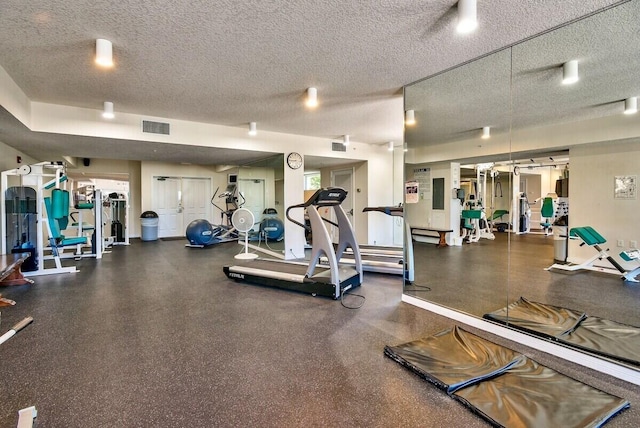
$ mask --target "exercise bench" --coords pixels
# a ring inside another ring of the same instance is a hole
[[[561,270],[570,271],[589,270],[599,272],[621,275],[624,275],[628,272],[599,245],[607,243],[606,239],[590,226],[579,227],[571,228],[569,232],[569,239],[576,239],[581,240],[580,246],[586,245],[595,249],[598,253],[582,263],[576,264],[564,264],[556,263],[545,270],[557,269]],[[594,266],[595,261],[605,259],[616,269],[607,268],[609,267]]]
[[[439,241],[438,240],[437,246],[438,248],[447,247],[448,245],[446,241],[446,233],[451,233],[454,231],[451,229],[447,229],[427,227],[411,227],[411,234],[413,238],[414,234],[416,236],[433,237],[433,235],[427,234],[430,232],[437,233]]]

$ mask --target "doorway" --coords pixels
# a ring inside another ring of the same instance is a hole
[[[353,202],[353,177],[354,173],[353,168],[340,170],[335,170],[331,172],[331,185],[334,187],[339,187],[344,189],[347,193],[347,198],[341,203],[342,207],[347,214],[347,216],[355,232],[356,226],[354,221]],[[336,227],[332,226],[331,229],[331,234],[332,238],[336,243],[339,239],[339,232]],[[331,221],[336,221],[334,214],[332,212],[331,217]]]
[[[209,197],[211,190],[211,178],[172,177],[157,176],[153,178],[152,193],[152,210],[159,215],[158,238],[183,236],[187,226],[193,220],[202,218],[209,220],[211,215],[211,208],[209,202]]]
[[[241,206],[253,212],[255,224],[259,223],[262,219],[262,214],[265,208],[265,179],[238,179],[238,191],[241,195],[240,202],[244,204]]]

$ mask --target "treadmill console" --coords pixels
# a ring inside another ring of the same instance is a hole
[[[347,198],[347,193],[344,189],[336,187],[329,188],[320,189],[313,194],[305,204],[307,206],[311,205],[322,206],[330,206],[339,205]]]

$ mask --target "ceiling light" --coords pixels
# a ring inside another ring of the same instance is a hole
[[[457,29],[458,33],[465,34],[469,33],[476,29],[478,25],[477,18],[477,4],[476,0],[458,0],[458,22]]]
[[[393,151],[394,149],[394,145],[393,141],[389,141],[388,144],[388,151]]]
[[[481,138],[484,139],[489,139],[490,137],[490,127],[487,126],[482,128],[482,133]]]
[[[350,140],[349,135],[344,135],[343,138],[343,144],[344,146],[348,146],[350,144]]]
[[[307,96],[305,101],[305,105],[310,108],[314,108],[318,106],[317,89],[318,88],[312,87],[311,87],[306,90]]]
[[[249,125],[249,130],[248,134],[251,136],[253,136],[257,135],[257,126],[256,122],[250,122]]]
[[[630,97],[625,100],[625,108],[624,113],[627,114],[633,114],[637,113],[638,110],[637,105],[637,97]]]
[[[104,39],[96,39],[96,54],[95,63],[103,67],[113,67],[112,44],[109,40]]]
[[[107,102],[104,102],[104,106],[103,110],[102,117],[108,119],[112,119],[115,117],[114,112],[114,106],[113,102]]]
[[[407,110],[405,113],[405,124],[408,125],[415,125],[416,122],[415,117],[415,111],[413,110]]]
[[[578,67],[578,60],[572,60],[563,64],[563,77],[562,84],[571,84],[575,83],[579,80]]]

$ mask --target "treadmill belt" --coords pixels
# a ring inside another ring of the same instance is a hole
[[[546,338],[551,338],[558,342],[589,352],[640,367],[640,328],[588,315],[582,312],[541,303],[531,302],[522,297],[505,308],[484,315],[484,318]]]
[[[496,426],[504,427],[600,427],[616,414],[629,406],[628,401],[596,389],[544,366],[510,349],[481,338],[458,327],[454,327],[429,337],[396,346],[385,346],[385,354],[445,391],[454,398],[460,401],[472,411]]]

